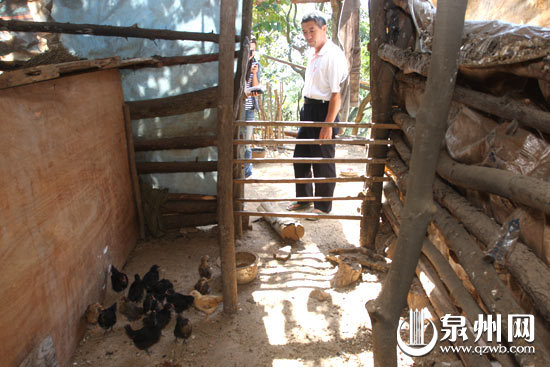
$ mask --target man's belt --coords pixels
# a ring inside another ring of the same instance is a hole
[[[322,104],[329,103],[329,101],[315,99],[307,98],[309,97],[304,97],[304,104]]]

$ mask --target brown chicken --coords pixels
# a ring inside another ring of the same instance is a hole
[[[194,290],[190,292],[190,295],[194,297],[193,306],[197,309],[203,312],[207,315],[205,320],[208,321],[209,315],[213,313],[217,308],[222,301],[223,303],[223,297],[221,296],[201,295],[198,291]]]
[[[121,301],[120,299],[119,312],[123,315],[127,317],[128,321],[135,321],[141,318],[141,317],[143,313],[143,308],[138,306],[138,305],[130,301],[126,297],[122,297]]]
[[[205,255],[201,257],[201,262],[198,269],[200,277],[203,277],[209,280],[212,278],[212,269],[208,262],[209,260],[209,256]]]
[[[95,304],[90,304],[87,308],[84,316],[86,320],[89,324],[93,325],[97,324],[99,314],[102,309],[102,308],[101,304],[97,303],[93,303]]]
[[[195,290],[199,291],[202,295],[206,295],[210,293],[210,286],[207,279],[203,277],[197,281],[197,282],[194,287]]]

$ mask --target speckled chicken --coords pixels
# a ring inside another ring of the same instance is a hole
[[[120,300],[119,311],[120,313],[125,316],[128,320],[129,321],[134,321],[140,319],[143,314],[143,308],[138,306],[138,305],[128,300],[128,298],[124,297]]]
[[[116,292],[120,292],[127,288],[128,284],[128,278],[126,274],[122,272],[121,272],[113,265],[111,265],[111,277],[112,289]]]
[[[210,293],[210,286],[207,278],[202,277],[202,278],[199,279],[193,288],[203,295],[206,295]]]
[[[195,308],[203,312],[207,315],[205,320],[208,320],[210,314],[212,314],[217,308],[222,301],[223,303],[223,297],[221,296],[201,295],[198,291],[194,290],[189,293],[194,297],[193,304]]]
[[[117,304],[116,302],[108,308],[101,311],[100,312],[98,316],[98,323],[101,327],[107,331],[109,328],[112,332],[112,329],[115,324],[117,320],[116,316]]]
[[[201,278],[203,277],[209,280],[212,278],[212,269],[208,262],[209,260],[209,255],[205,255],[201,257],[201,262],[198,269],[199,274]]]
[[[177,343],[178,339],[179,338],[183,339],[184,344],[186,340],[187,339],[191,336],[192,332],[192,326],[190,322],[187,318],[183,318],[181,317],[183,316],[179,315],[177,317],[175,326],[174,331],[175,341],[173,342]]]

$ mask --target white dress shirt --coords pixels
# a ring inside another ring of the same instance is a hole
[[[341,49],[330,40],[327,40],[319,52],[310,56],[306,70],[305,77],[305,82],[303,90],[303,95],[308,98],[329,101],[331,97],[332,93],[336,93],[340,92],[340,84],[346,79],[348,72],[348,63],[344,53]]]

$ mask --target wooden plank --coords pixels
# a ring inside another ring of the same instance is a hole
[[[217,200],[217,197],[214,195],[193,194],[183,193],[169,193],[168,196],[168,200]]]
[[[164,98],[136,101],[127,101],[130,108],[131,116],[132,120],[176,115],[199,111],[209,108],[214,108],[217,106],[218,94],[218,87],[212,87],[206,89]]]
[[[361,128],[384,129],[399,129],[398,125],[391,123],[366,123],[344,122],[338,122],[332,123],[324,122],[302,121],[264,121],[266,120],[248,121],[239,120],[234,123],[238,126],[281,126],[304,127],[338,127],[343,128],[348,127],[353,128],[357,127]]]
[[[220,56],[218,67],[219,97],[213,101],[218,105],[218,179],[217,184],[219,243],[221,260],[223,304],[224,312],[231,314],[237,312],[237,291],[233,206],[233,184],[232,180],[233,168],[233,124],[234,120],[233,101],[234,77],[233,73],[234,63],[233,55],[235,51],[235,29],[236,1],[230,0],[221,0],[220,15],[220,41],[219,50]]]
[[[160,219],[164,227],[168,229],[176,229],[188,227],[202,226],[209,225],[217,223],[217,217],[216,213],[195,213],[191,214],[175,213],[165,213],[161,215]]]
[[[232,141],[234,145],[260,144],[271,145],[282,145],[286,144],[307,145],[315,144],[318,145],[328,145],[332,144],[353,145],[391,145],[393,141],[384,139],[379,140],[367,139],[269,139],[249,140],[239,139]]]
[[[216,136],[208,135],[203,135],[201,136],[191,136],[167,138],[152,139],[136,141],[134,145],[135,147],[135,151],[150,151],[159,150],[182,149],[194,149],[212,146],[216,146],[217,142]]]
[[[124,103],[123,108],[123,113],[125,125],[126,139],[131,181],[132,181],[132,188],[138,217],[139,239],[145,239],[145,221],[143,211],[140,187],[136,165],[134,148],[132,127],[131,125],[130,114],[128,106]]]
[[[325,214],[299,213],[297,212],[266,212],[244,211],[238,211],[234,213],[241,216],[247,215],[250,216],[265,216],[280,217],[303,218],[308,218],[331,219],[338,219],[359,220],[363,217],[359,215],[347,215]]]
[[[163,173],[192,172],[213,172],[217,170],[217,161],[202,161],[200,162],[140,162],[136,163],[137,169],[138,174]]]
[[[33,32],[56,33],[122,37],[143,38],[153,40],[157,39],[172,40],[198,41],[205,42],[219,42],[220,35],[212,33],[189,32],[175,31],[163,29],[158,29],[140,28],[136,26],[126,27],[106,25],[65,23],[51,22],[38,22],[0,19],[0,31],[23,32]],[[239,37],[234,37],[235,42],[239,42]]]
[[[216,213],[217,207],[217,201],[201,200],[188,201],[178,200],[167,200],[161,207],[161,213],[181,213],[185,214],[196,213]]]
[[[322,183],[345,182],[368,182],[372,180],[374,182],[379,182],[388,181],[391,179],[388,177],[369,177],[361,176],[359,177],[352,177],[330,178],[305,178],[283,179],[234,179],[233,181],[236,183],[302,183]]]
[[[364,196],[358,196],[354,197],[348,196],[346,197],[305,197],[283,198],[237,198],[236,201],[241,202],[273,202],[296,201],[305,201],[303,202],[312,201],[332,201],[336,200],[343,201],[349,200],[350,201],[356,200],[354,201],[370,200],[371,198]]]
[[[124,101],[118,69],[70,76],[0,91],[0,109],[2,113],[0,174],[5,178],[0,186],[2,233],[0,241],[0,257],[2,261],[0,325],[11,325],[0,330],[1,350],[1,366],[19,366],[26,356],[49,334],[54,342],[56,357],[61,367],[67,365],[85,330],[82,318],[87,305],[103,299],[108,265],[112,263],[121,268],[136,243],[137,235],[136,212],[129,169],[122,105]]]

